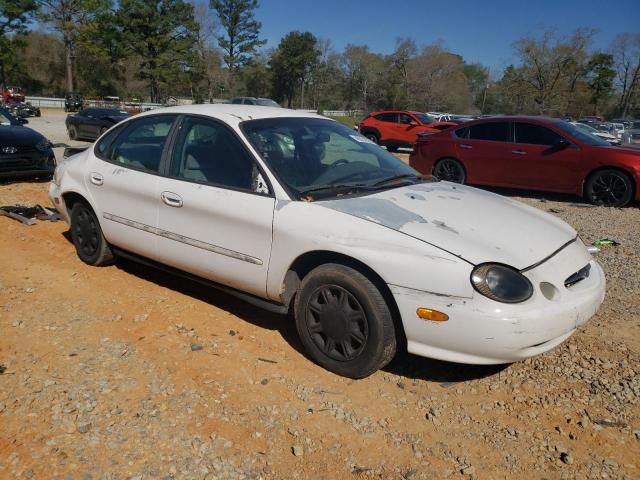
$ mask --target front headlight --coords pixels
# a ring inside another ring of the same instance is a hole
[[[515,269],[502,264],[486,263],[477,266],[472,272],[471,277],[471,283],[476,290],[483,295],[493,300],[504,303],[520,303],[530,298],[533,293],[533,286],[527,278]]]
[[[40,151],[42,152],[46,152],[51,146],[51,144],[48,139],[43,139],[36,144],[36,148]]]

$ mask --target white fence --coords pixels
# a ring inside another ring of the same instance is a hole
[[[138,102],[121,102],[117,104],[94,100],[85,100],[85,106],[100,106],[107,105],[112,106],[117,105],[118,108],[138,108],[144,111],[162,107],[162,104]],[[27,96],[26,101],[37,107],[44,108],[55,108],[64,109],[65,98],[46,97]],[[361,117],[365,115],[362,110],[323,110],[322,114],[326,116],[337,117]],[[317,113],[316,109],[297,109],[295,110],[311,113]],[[220,100],[216,99],[216,103]]]

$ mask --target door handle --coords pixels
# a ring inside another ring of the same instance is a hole
[[[100,173],[91,172],[89,178],[90,176],[90,182],[95,185],[99,186],[103,184],[103,177]]]
[[[459,147],[463,149],[472,149],[473,147],[471,145],[465,144],[460,144]]]
[[[164,203],[170,207],[179,208],[183,206],[183,202],[182,198],[178,195],[172,192],[165,191],[161,193],[161,198]]]
[[[527,152],[526,152],[522,150],[512,150],[512,152],[511,153],[515,155],[526,155]]]

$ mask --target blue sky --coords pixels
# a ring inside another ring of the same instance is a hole
[[[319,37],[330,39],[335,49],[340,51],[348,43],[367,45],[373,52],[388,53],[394,50],[396,37],[411,37],[419,45],[432,43],[441,40],[445,42],[449,50],[462,55],[467,62],[481,62],[499,74],[505,66],[513,61],[511,43],[518,38],[529,35],[536,36],[540,31],[550,27],[557,28],[561,34],[569,34],[579,27],[591,27],[597,30],[591,49],[605,49],[618,33],[640,31],[640,0],[582,0],[509,0],[412,0],[261,0],[255,17],[262,22],[262,37],[268,40],[267,47],[276,47],[282,37],[292,30],[309,31]]]

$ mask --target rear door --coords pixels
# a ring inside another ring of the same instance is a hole
[[[397,134],[396,131],[397,125],[397,120],[398,116],[397,113],[388,112],[382,113],[375,116],[376,124],[375,126],[378,128],[380,135],[380,141],[384,143],[391,141],[391,142],[396,141]]]
[[[180,125],[173,149],[168,175],[159,179],[158,186],[160,204],[158,250],[162,262],[211,280],[260,296],[266,296],[266,284],[272,237],[272,228],[275,200],[258,165],[251,154],[231,129],[222,123],[209,118],[185,116]]]
[[[512,152],[512,161],[514,181],[516,186],[535,189],[568,192],[574,192],[575,188],[581,154],[580,148],[570,142],[557,132],[542,125],[525,122],[514,122],[515,143]]]
[[[97,208],[104,234],[109,242],[124,249],[152,259],[157,259],[157,224],[160,201],[158,187],[159,169],[164,148],[177,115],[163,114],[143,117],[129,122],[121,128],[115,129],[98,142],[88,164],[86,183]]]
[[[458,157],[463,161],[466,171],[468,183],[502,186],[513,186],[513,175],[511,164],[513,146],[510,121],[495,121],[474,124],[456,131],[456,149]]]

